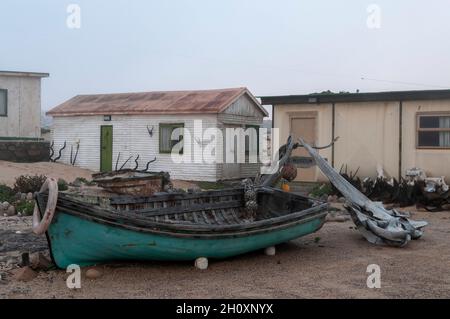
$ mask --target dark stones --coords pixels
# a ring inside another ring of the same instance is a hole
[[[0,160],[16,162],[22,163],[43,162],[49,161],[50,149],[50,143],[45,141],[20,141],[0,140]]]

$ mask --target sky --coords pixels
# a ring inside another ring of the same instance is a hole
[[[329,90],[333,91],[366,92],[394,90],[443,89],[450,87],[450,0],[383,0],[375,1],[353,0],[340,1],[262,0],[126,0],[2,0],[0,6],[0,70],[49,72],[51,77],[42,80],[42,109],[47,110],[78,94],[85,94],[240,87],[247,86],[255,96],[305,94]],[[79,6],[80,28],[69,28],[73,12],[66,12],[71,3]]]

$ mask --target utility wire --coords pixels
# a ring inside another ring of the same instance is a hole
[[[264,69],[288,72],[295,72],[305,74],[303,75],[330,77],[339,78],[356,79],[356,75],[344,74],[338,74],[324,73],[315,71],[305,70],[300,69],[296,66],[297,67],[285,67],[265,65],[251,63],[254,67],[258,69]],[[360,81],[368,81],[389,83],[396,84],[408,85],[424,87],[429,87],[443,89],[450,89],[450,86],[420,83],[416,82],[411,82],[390,80],[378,79],[366,77],[362,76],[364,77],[360,77]],[[223,61],[209,57],[199,56],[195,56],[184,54],[177,54],[176,56],[187,59],[194,60],[201,60],[216,63],[224,64],[224,61]],[[232,60],[231,64],[237,65],[240,63]],[[249,63],[244,64],[248,67]]]

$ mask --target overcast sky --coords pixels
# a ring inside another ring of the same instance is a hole
[[[38,71],[50,73],[50,78],[42,80],[42,106],[45,111],[78,94],[237,87],[246,86],[256,95],[273,95],[302,94],[327,90],[338,91],[367,91],[450,88],[450,0],[441,0],[323,1],[211,0],[86,0],[82,1],[42,0],[2,0],[0,6],[0,70]],[[78,4],[81,10],[81,27],[73,30],[67,26],[68,4]],[[374,11],[372,4],[376,4],[381,11]]]

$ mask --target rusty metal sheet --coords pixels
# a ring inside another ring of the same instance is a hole
[[[153,92],[91,95],[78,95],[47,112],[48,115],[55,116],[95,115],[138,114],[180,114],[203,113],[220,113],[243,94],[247,93],[254,99],[246,88],[234,88],[232,89],[202,90],[192,91],[169,91]],[[260,106],[261,111],[265,114],[268,113]]]

